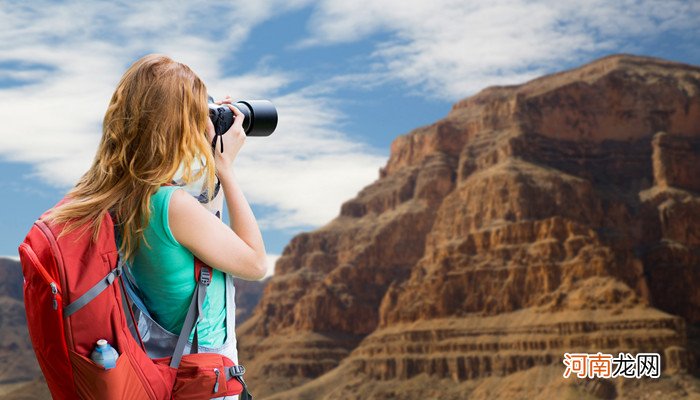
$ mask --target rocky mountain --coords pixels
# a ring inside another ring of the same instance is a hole
[[[23,277],[20,263],[15,259],[0,257],[0,385],[15,383],[32,379],[41,374],[31,344],[26,324],[26,318],[23,301]]]
[[[264,289],[269,279],[266,279],[262,281],[247,281],[240,279],[236,279],[235,282],[236,324],[239,325],[243,323],[250,317],[254,308],[258,303],[262,295]]]
[[[612,55],[572,70],[548,75],[520,85],[490,87],[454,105],[446,118],[394,139],[388,163],[379,171],[379,178],[342,205],[339,216],[316,231],[296,235],[286,247],[254,313],[239,329],[240,360],[247,366],[249,384],[258,398],[346,399],[355,398],[622,398],[699,396],[700,313],[700,67],[632,55]],[[564,352],[661,353],[662,379],[564,379]]]

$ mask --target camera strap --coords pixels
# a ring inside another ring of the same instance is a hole
[[[215,133],[214,137],[212,141],[212,151],[214,152],[216,148],[217,141],[220,141],[220,150],[222,154],[224,151],[223,139],[221,136],[226,133],[225,120],[222,113],[217,111],[214,116],[215,116],[214,120],[212,121],[215,128]]]

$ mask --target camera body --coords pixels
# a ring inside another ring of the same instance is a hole
[[[245,117],[243,124],[243,128],[247,136],[270,136],[276,128],[278,120],[277,110],[269,100],[242,100],[231,104],[243,113]],[[213,98],[208,96],[209,116],[214,126],[216,135],[221,136],[233,125],[234,115],[228,106],[214,103]]]

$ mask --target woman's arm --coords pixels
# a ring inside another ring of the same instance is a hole
[[[222,271],[247,280],[261,280],[267,272],[267,262],[263,240],[255,218],[232,173],[225,177],[220,173],[220,179],[226,198],[231,223],[230,227],[206,209],[191,195],[183,190],[176,190],[173,194],[170,202],[168,214],[171,232],[177,241],[189,250],[198,258],[207,264]]]
[[[235,115],[233,125],[222,137],[226,149],[223,154],[217,147],[214,157],[218,176],[222,186],[228,207],[230,228],[198,202],[194,197],[182,190],[176,190],[171,198],[169,210],[169,224],[174,237],[179,243],[187,248],[198,258],[210,266],[247,280],[261,280],[265,276],[267,269],[266,254],[261,234],[252,211],[237,183],[231,166],[246,138],[242,125],[245,117],[239,110],[230,105],[230,96],[223,100]],[[210,141],[214,134],[213,124],[207,118],[207,131]]]
[[[259,279],[263,278],[267,271],[267,258],[265,249],[263,239],[253,212],[240,187],[236,181],[233,169],[223,170],[217,173],[223,189],[230,221],[230,226],[239,236],[256,253],[258,261],[262,263],[262,275]]]

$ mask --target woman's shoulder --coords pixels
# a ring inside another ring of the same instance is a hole
[[[154,196],[170,196],[174,193],[180,189],[182,189],[182,187],[177,185],[163,185],[162,187],[161,185],[153,195]],[[183,191],[185,190],[181,190],[179,191]]]
[[[180,196],[187,194],[184,189],[179,186],[171,185],[167,186],[161,186],[151,197],[151,202],[153,206],[166,212],[172,205],[174,198],[180,198]]]
[[[162,193],[168,200],[169,204],[168,209],[168,213],[171,226],[180,222],[180,225],[189,223],[200,214],[203,208],[197,199],[181,187],[171,186]]]
[[[170,244],[174,246],[180,246],[171,230],[173,209],[178,209],[181,202],[180,197],[188,194],[178,186],[161,186],[151,197],[151,207],[152,213],[149,226],[157,232],[161,232]]]
[[[171,196],[168,215],[169,223],[173,236],[177,242],[184,246],[189,248],[197,242],[205,239],[206,236],[218,231],[213,228],[219,228],[220,220],[209,211],[190,193],[184,190],[174,190]]]
[[[174,208],[176,211],[183,208],[189,208],[195,205],[199,205],[198,199],[196,199],[182,187],[178,186],[163,186],[158,190],[158,194],[159,194],[170,199],[170,208]]]

